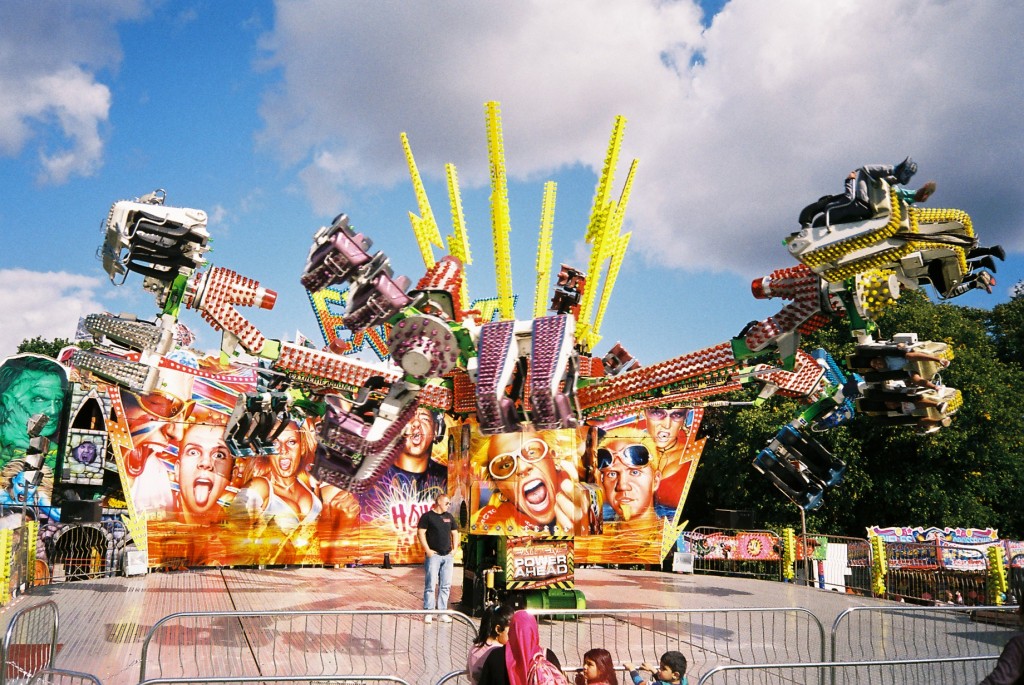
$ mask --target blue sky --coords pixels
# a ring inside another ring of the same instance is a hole
[[[493,296],[483,103],[501,101],[511,202],[514,282],[524,319],[532,306],[534,257],[543,181],[557,181],[554,260],[586,268],[582,236],[614,116],[628,119],[616,192],[633,157],[640,160],[626,227],[634,236],[609,309],[598,354],[619,340],[643,362],[653,362],[727,340],[749,321],[775,313],[784,303],[752,299],[749,281],[793,263],[781,244],[804,204],[838,189],[850,168],[915,156],[921,169],[916,180],[936,180],[939,190],[929,205],[966,210],[985,244],[1001,242],[1010,253],[993,296],[973,292],[956,303],[987,308],[1005,299],[1022,277],[1022,131],[1024,6],[1011,2],[748,0],[706,3],[629,0],[563,0],[559,2],[331,2],[326,0],[232,3],[210,1],[16,0],[0,5],[0,180],[0,357],[12,352],[24,337],[71,337],[79,316],[103,310],[154,317],[156,305],[136,274],[118,289],[110,284],[95,256],[109,204],[164,188],[170,204],[207,210],[214,242],[210,263],[237,271],[280,293],[274,311],[245,312],[269,337],[290,339],[318,331],[299,279],[312,233],[342,210],[390,256],[396,272],[417,280],[423,270],[406,215],[416,207],[398,136],[407,131],[443,234],[450,231],[443,171],[446,161],[458,165],[474,261],[468,270],[472,297]],[[210,348],[219,338],[191,312],[184,317]]]

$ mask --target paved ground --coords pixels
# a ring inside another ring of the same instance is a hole
[[[457,615],[455,622],[424,624],[421,611],[422,573],[420,567],[354,568],[231,569],[152,574],[130,578],[117,577],[50,585],[13,601],[1,613],[5,626],[14,612],[49,598],[58,604],[60,620],[58,667],[94,674],[106,685],[139,683],[144,637],[163,617],[176,612],[252,612],[285,611],[319,612],[315,615],[242,618],[236,616],[178,620],[163,626],[153,637],[146,656],[146,678],[210,675],[314,675],[374,673],[400,675],[412,683],[436,683],[444,674],[460,668],[475,629],[474,622]],[[720,663],[814,661],[837,616],[850,607],[893,607],[893,603],[773,582],[711,576],[585,568],[576,570],[576,586],[585,592],[589,610],[629,610],[628,616],[588,616],[586,621],[542,621],[542,635],[568,666],[579,664],[582,652],[593,646],[607,646],[620,661],[653,660],[666,648],[682,647],[691,658],[692,676]],[[930,650],[930,656],[998,653],[1009,632],[1004,626],[982,626],[964,617],[932,614],[910,627],[902,625],[851,621],[840,639],[844,658],[909,658]],[[382,617],[329,613],[359,609],[396,612]],[[808,612],[724,611],[770,607],[802,607]],[[453,603],[461,597],[461,569],[456,570]],[[680,610],[667,618],[644,609]]]

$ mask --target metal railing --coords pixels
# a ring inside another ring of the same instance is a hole
[[[614,662],[656,663],[664,651],[679,650],[687,656],[690,673],[700,674],[721,664],[820,661],[827,659],[825,630],[818,618],[807,609],[795,607],[778,608],[574,610],[529,610],[538,619],[541,644],[551,649],[558,655],[565,670],[570,671],[582,666],[584,652],[593,647],[603,647],[611,651]]]
[[[4,685],[10,680],[23,681],[44,668],[52,668],[58,647],[57,643],[59,624],[57,603],[49,600],[21,609],[12,615],[5,631],[0,652],[0,685]]]
[[[759,665],[731,665],[719,666],[702,675],[695,685],[775,685],[783,683],[795,685],[847,685],[865,683],[876,685],[934,685],[938,683],[976,683],[988,674],[998,657],[953,657],[951,658],[873,661],[869,662],[826,662]]]
[[[894,607],[855,607],[847,609],[837,616],[831,629],[831,654],[833,662],[858,660],[867,661],[906,659],[936,659],[957,655],[963,658],[997,656],[1010,635],[1016,632],[1011,620],[1018,607],[968,607],[938,606],[930,607],[905,605]],[[975,620],[978,611],[991,615],[1006,615],[1006,623]]]
[[[298,611],[248,612],[186,612],[165,617],[148,631],[141,650],[140,682],[238,682],[252,680],[321,680],[342,675],[416,673],[420,682],[463,682],[465,658],[477,630],[473,621],[457,612],[341,610],[320,612]],[[602,645],[613,651],[615,662],[655,662],[663,652],[676,648],[688,655],[691,673],[700,673],[721,664],[808,661],[827,659],[824,627],[806,608],[703,610],[531,610],[538,620],[541,642],[558,654],[567,673],[581,667],[584,651]],[[424,613],[434,614],[435,621],[428,627],[423,624]],[[437,620],[444,616],[454,619],[450,625]],[[228,672],[234,680],[222,680]]]
[[[178,678],[157,678],[144,681],[138,685],[176,684],[193,683],[201,684],[210,683],[254,683],[260,685],[273,685],[277,683],[311,683],[309,676],[248,677],[242,676],[219,676],[213,677],[205,676],[200,679]],[[366,683],[392,683],[398,685],[411,685],[407,680],[395,676],[375,675],[322,675],[315,678],[314,683],[334,682],[353,683],[359,685]]]
[[[50,582],[55,583],[96,578],[115,575],[120,568],[128,537],[123,521],[105,520],[98,522],[75,524],[50,523],[40,528],[40,535],[46,550],[50,575]]]
[[[808,533],[806,543],[802,541],[802,536],[797,536],[798,548],[816,551],[816,547],[823,542],[826,547],[824,561],[811,560],[812,576],[808,581],[809,585],[822,589],[861,595],[871,595],[871,549],[867,539],[863,538]],[[798,571],[806,566],[802,560],[797,562]]]
[[[445,674],[438,680],[437,680],[435,685],[443,685],[447,684],[456,685],[467,685],[471,682],[467,672],[464,668],[463,670],[456,670]]]
[[[689,550],[694,556],[694,572],[722,575],[751,577],[778,581],[782,579],[781,541],[774,531],[764,530],[740,531],[710,527],[698,527],[682,534],[689,544]],[[756,546],[756,554],[745,548],[751,545]]]
[[[140,682],[227,682],[221,674],[230,673],[236,682],[287,680],[324,680],[344,676],[408,674],[418,673],[420,682],[431,682],[463,665],[478,627],[465,615],[455,611],[374,610],[337,610],[329,611],[274,611],[186,612],[173,614],[158,621],[146,634],[141,649]],[[424,626],[424,616],[430,614],[435,621]]]
[[[937,602],[954,603],[968,605],[982,605],[987,603],[988,561],[985,552],[986,545],[952,544],[938,540],[923,542],[889,542],[885,543],[887,570],[885,581],[888,598],[927,604]]]
[[[464,670],[452,672],[444,675],[435,685],[470,685],[471,682],[468,673]],[[633,685],[633,682],[627,670],[621,666],[615,666],[616,678],[615,683],[622,685]],[[574,669],[563,669],[563,673],[570,684],[576,682],[576,675],[577,671]]]
[[[102,685],[101,681],[95,676],[90,674],[64,669],[43,669],[35,674],[27,685]]]

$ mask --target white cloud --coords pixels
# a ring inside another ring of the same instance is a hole
[[[73,339],[79,318],[88,314],[104,311],[104,307],[96,298],[96,291],[109,285],[100,279],[63,272],[37,272],[24,269],[0,269],[0,291],[5,294],[0,300],[0,321],[4,322],[0,330],[0,358],[14,354],[19,344],[24,340],[40,336],[45,339],[62,338]]]
[[[121,57],[118,39],[113,27],[118,20],[139,17],[144,12],[138,0],[45,0],[31,3],[4,3],[0,10],[0,79],[0,155],[19,156],[30,143],[38,148],[40,182],[61,184],[73,176],[89,176],[102,164],[103,142],[102,129],[108,121],[111,103],[110,89],[99,81],[98,71],[118,66]]]
[[[218,203],[211,207],[208,213],[208,227],[211,228],[224,225],[229,222],[231,214],[222,204]]]
[[[626,0],[499,3],[449,2],[336,3],[323,0],[278,3],[274,31],[264,37],[265,65],[281,71],[280,87],[265,97],[263,140],[300,171],[313,207],[335,207],[348,188],[396,182],[406,174],[397,132],[407,130],[421,172],[437,176],[447,160],[457,163],[464,184],[487,182],[482,103],[491,99],[502,101],[507,165],[512,175],[532,178],[578,162],[599,170],[614,114],[629,118],[623,155],[641,159],[630,211],[634,248],[665,265],[748,271],[788,263],[784,252],[767,249],[794,228],[800,207],[823,194],[837,192],[847,171],[864,163],[894,162],[910,153],[921,163],[920,179],[936,178],[940,189],[931,204],[969,210],[985,239],[1024,248],[1016,228],[1024,212],[1015,181],[1024,170],[1021,74],[1024,56],[1016,47],[1024,28],[1024,5],[906,0],[785,1],[732,0],[705,30],[697,6],[687,1]]]
[[[40,180],[63,184],[72,175],[90,176],[100,163],[103,149],[99,127],[107,118],[110,106],[110,93],[108,87],[94,82],[90,75],[77,68],[68,68],[57,73],[43,76],[33,83],[34,110],[23,109],[24,116],[43,119],[49,112],[57,121],[64,138],[70,141],[71,147],[52,153],[41,153],[42,174]]]
[[[545,3],[407,2],[375,3],[288,2],[278,4],[276,31],[265,39],[269,64],[282,70],[282,87],[265,101],[266,135],[289,161],[308,160],[350,185],[395,181],[406,173],[397,133],[407,130],[419,165],[439,171],[447,160],[460,164],[460,178],[485,180],[487,171],[482,121],[484,101],[497,100],[504,102],[504,130],[510,167],[528,173],[582,160],[600,163],[613,116],[631,99],[665,102],[675,77],[660,59],[663,51],[678,51],[681,43],[699,41],[698,12],[691,5],[667,3],[636,12],[630,3],[609,1]]]

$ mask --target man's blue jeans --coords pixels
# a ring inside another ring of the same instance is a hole
[[[437,609],[446,610],[450,591],[454,562],[453,553],[442,555],[436,553],[425,558],[424,566],[425,570],[424,609],[429,610]],[[435,605],[435,593],[436,595],[436,608]]]

